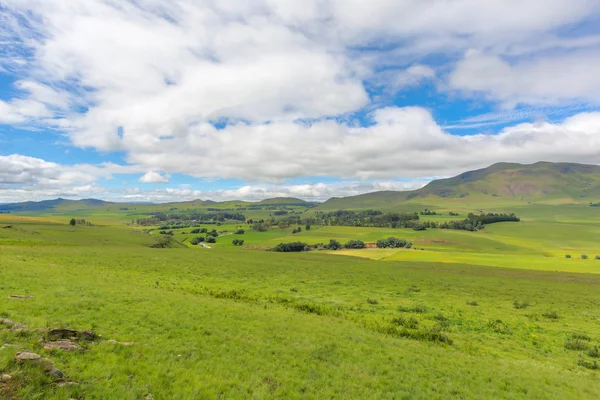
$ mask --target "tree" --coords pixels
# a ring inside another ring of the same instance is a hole
[[[342,245],[337,240],[333,239],[332,238],[327,246],[327,248],[330,250],[338,250],[342,248]]]
[[[73,217],[70,221],[70,225],[73,226],[77,225],[76,224],[76,221]]]
[[[363,241],[359,240],[349,240],[344,246],[345,248],[350,249],[361,249],[365,247],[365,245]]]
[[[310,224],[306,224],[305,229],[305,230],[309,231],[311,228]]]
[[[206,243],[216,243],[216,238],[213,236],[207,236],[206,239]]]

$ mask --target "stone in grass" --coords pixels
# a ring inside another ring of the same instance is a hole
[[[65,376],[63,372],[56,368],[51,360],[45,358],[38,354],[30,352],[20,352],[16,354],[15,359],[17,363],[22,365],[27,364],[37,366],[39,367],[50,376],[56,379],[63,379]]]
[[[83,347],[68,340],[58,340],[60,341],[55,341],[49,342],[44,344],[43,348],[46,350],[55,350],[55,349],[67,351],[79,350],[83,350]]]
[[[34,296],[26,295],[12,295],[8,297],[11,299],[29,299],[34,298]]]
[[[116,346],[116,344],[127,347],[133,346],[136,343],[134,342],[119,342],[115,340],[111,339],[107,340],[106,339],[106,343],[115,344]]]
[[[0,382],[6,382],[11,380],[12,378],[12,376],[7,374],[1,374],[0,377]]]

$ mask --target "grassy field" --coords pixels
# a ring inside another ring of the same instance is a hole
[[[65,216],[33,217],[0,214],[0,317],[26,324],[27,329],[13,330],[0,323],[0,344],[13,344],[0,350],[0,374],[10,374],[11,380],[0,382],[0,398],[85,399],[289,398],[490,399],[502,398],[587,399],[600,397],[600,371],[595,369],[600,343],[600,261],[593,258],[600,250],[596,242],[600,210],[582,206],[538,206],[514,210],[523,222],[492,224],[479,232],[337,227],[315,227],[292,235],[292,228],[255,232],[245,227],[245,235],[233,235],[239,224],[205,225],[222,233],[210,249],[189,245],[190,228],[175,230],[173,237],[182,248],[149,248],[161,235],[124,224],[126,209],[99,216],[103,225],[70,227]],[[281,254],[259,250],[279,243],[298,240],[312,244],[359,239],[369,243],[390,235],[411,240],[418,250],[371,249]],[[67,327],[79,330],[91,329],[101,335],[78,351],[44,350],[43,329]],[[15,354],[28,349],[49,359],[67,376],[58,381],[35,367],[15,363]],[[243,249],[230,244],[235,237],[246,241]],[[96,223],[95,215],[79,215]],[[134,343],[129,347],[112,341]]]

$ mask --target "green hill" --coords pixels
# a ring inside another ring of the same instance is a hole
[[[432,181],[424,187],[415,191],[399,192],[388,191],[376,192],[345,198],[332,198],[318,207],[323,210],[357,208],[388,208],[400,206],[407,209],[412,205],[471,205],[535,203],[560,204],[599,202],[600,198],[600,166],[571,163],[559,163],[539,162],[531,165],[525,165],[514,163],[499,163],[483,169],[466,172],[451,178]]]

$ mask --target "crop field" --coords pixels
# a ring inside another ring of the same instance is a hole
[[[0,375],[11,375],[11,380],[0,382],[0,399],[58,399],[317,398],[462,399],[499,398],[589,399],[600,397],[600,296],[600,245],[596,242],[600,209],[581,206],[544,206],[513,209],[523,221],[492,224],[477,232],[430,229],[421,232],[406,229],[315,226],[292,235],[292,227],[257,232],[241,222],[202,226],[220,233],[210,248],[191,245],[191,228],[173,229],[171,248],[150,248],[161,236],[158,228],[129,225],[132,210],[116,210],[112,213],[81,211],[77,216],[93,221],[95,226],[70,226],[65,215],[0,215]],[[279,253],[264,251],[278,243],[299,241],[311,244],[355,240],[371,243],[392,236],[412,241],[414,249],[373,249]],[[48,348],[48,332],[54,329],[91,330],[96,336],[76,342],[79,348],[70,351]],[[58,379],[47,374],[38,364],[16,361],[16,354],[25,351],[40,354],[64,375]],[[244,239],[244,246],[233,246],[232,239]],[[448,216],[423,217],[442,220]]]

